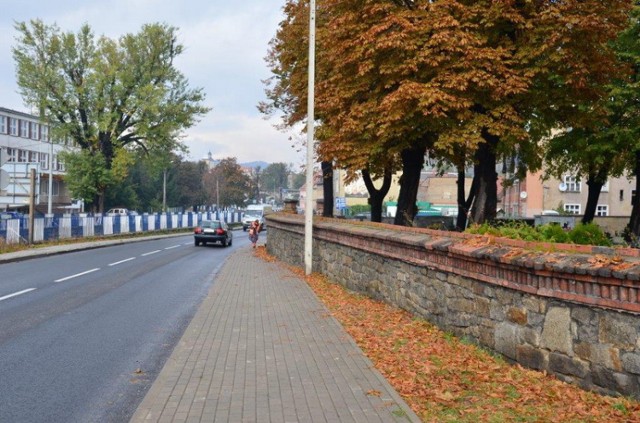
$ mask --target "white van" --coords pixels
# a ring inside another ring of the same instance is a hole
[[[269,214],[273,212],[271,205],[261,204],[253,204],[248,206],[244,213],[242,220],[243,231],[246,231],[253,221],[258,220],[263,230],[264,226],[264,216]]]
[[[127,216],[129,213],[128,209],[124,208],[113,208],[111,209],[106,212],[107,216]]]

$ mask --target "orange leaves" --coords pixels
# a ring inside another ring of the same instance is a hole
[[[472,345],[464,343],[452,336],[444,333],[430,324],[403,311],[353,293],[317,274],[305,277],[302,269],[288,267],[300,277],[304,278],[319,298],[354,339],[378,369],[423,420],[429,422],[457,421],[466,422],[502,421],[570,422],[640,422],[640,403],[629,399],[604,397],[561,382],[548,375],[507,363]],[[266,257],[265,249],[258,249],[257,254]],[[378,395],[372,389],[366,395]]]

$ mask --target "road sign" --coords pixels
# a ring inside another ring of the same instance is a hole
[[[0,169],[0,190],[6,189],[9,184],[10,180],[10,175],[7,171]]]
[[[346,208],[346,198],[344,197],[335,197],[335,205],[336,209],[341,209]]]

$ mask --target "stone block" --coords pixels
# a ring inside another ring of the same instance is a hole
[[[559,352],[568,355],[573,355],[572,347],[570,309],[563,307],[551,307],[545,318],[544,325],[542,333],[541,346],[551,351]]]
[[[594,384],[603,388],[611,392],[619,393],[625,395],[637,395],[639,391],[639,378],[616,372],[606,368],[598,366],[594,366],[591,373],[592,380]]]
[[[528,321],[527,316],[527,310],[522,308],[510,307],[507,311],[507,319],[512,322],[522,326],[526,325]]]
[[[638,318],[627,315],[621,313],[616,315],[610,314],[602,314],[599,323],[599,342],[612,344],[621,349],[633,349],[638,341],[639,331]]]
[[[527,297],[523,298],[523,306],[529,311],[537,313],[546,313],[546,300],[542,298],[533,297],[528,295]]]
[[[516,358],[518,362],[527,367],[538,370],[542,370],[547,368],[548,364],[548,354],[546,351],[542,350],[526,345],[521,345],[517,347]]]
[[[633,374],[640,375],[640,353],[626,353],[622,355],[622,366],[625,371]]]
[[[520,340],[524,343],[528,344],[535,347],[540,347],[540,338],[541,338],[539,330],[528,328],[519,328]]]
[[[573,376],[580,378],[584,378],[589,372],[589,366],[588,362],[583,361],[576,357],[570,357],[566,355],[551,352],[549,355],[549,370],[566,375]]]
[[[495,341],[495,350],[507,357],[516,360],[517,335],[517,331],[515,326],[510,323],[503,322],[496,325],[494,337]]]
[[[490,318],[490,300],[485,298],[476,298],[475,301],[476,310],[475,311],[477,316],[481,318]]]

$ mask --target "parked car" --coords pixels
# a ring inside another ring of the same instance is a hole
[[[194,229],[194,240],[195,246],[199,246],[201,242],[204,246],[208,243],[221,243],[224,247],[232,245],[233,238],[233,234],[225,222],[220,220],[204,220],[200,222],[199,226]]]

